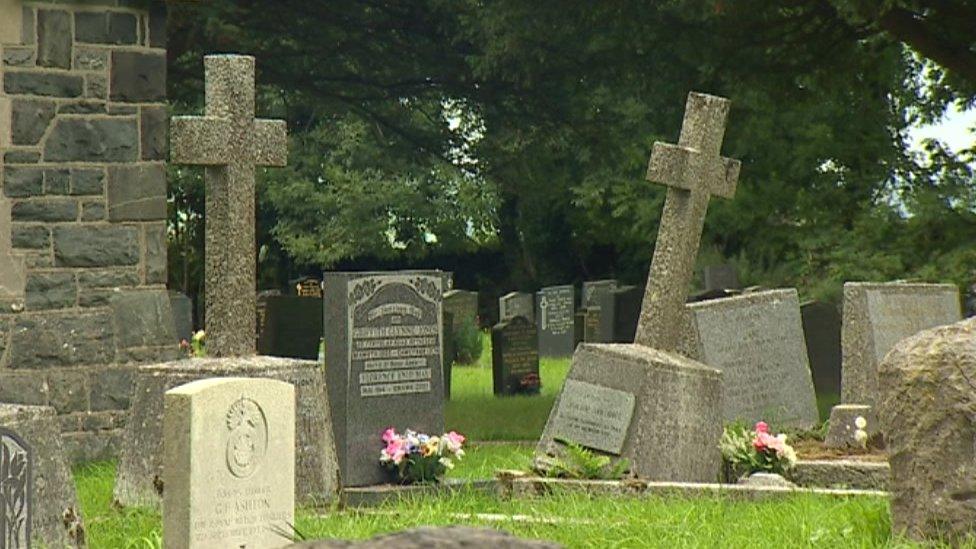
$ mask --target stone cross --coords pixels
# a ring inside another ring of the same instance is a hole
[[[739,161],[721,157],[720,152],[729,106],[727,99],[693,92],[689,94],[683,123],[678,145],[654,142],[646,178],[650,181],[667,185],[667,193],[634,343],[666,351],[675,351],[682,330],[686,299],[690,288],[708,203],[711,195],[733,198],[741,165]]]
[[[249,56],[217,55],[205,57],[206,102],[205,117],[173,117],[171,125],[171,159],[173,163],[206,165],[206,263],[205,267],[207,349],[210,356],[243,356],[255,354],[256,320],[255,205],[255,166],[285,166],[287,158],[287,135],[285,122],[280,120],[255,120],[255,59]]]

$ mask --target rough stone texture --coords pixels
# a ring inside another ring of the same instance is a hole
[[[667,351],[675,351],[681,336],[681,324],[673,321],[682,314],[691,285],[708,203],[711,194],[730,199],[734,194],[740,168],[740,161],[719,157],[730,102],[723,98],[697,93],[689,93],[678,146],[655,142],[647,173],[647,180],[668,185],[667,192],[635,340],[639,344]]]
[[[886,439],[891,475],[891,512],[894,531],[918,540],[943,538],[957,543],[967,536],[976,536],[976,393],[976,318],[954,324],[924,331],[897,343],[879,365],[879,416]]]
[[[797,292],[793,288],[746,294],[734,297],[706,301],[687,305],[691,318],[691,328],[686,334],[689,343],[682,343],[683,354],[723,372],[724,416],[725,422],[742,421],[750,424],[762,420],[785,426],[812,428],[819,423],[815,392],[809,367],[802,327]]]
[[[140,256],[139,252],[138,231],[130,226],[94,226],[76,225],[74,226],[58,226],[53,229],[54,247],[54,255],[58,265],[66,267],[99,267],[133,265],[138,263]]]
[[[137,43],[137,19],[135,14],[99,11],[94,12],[80,11],[75,14],[75,33],[77,42],[84,43],[119,45],[133,44]]]
[[[95,312],[87,314],[67,315],[50,314],[20,315],[14,318],[8,341],[7,355],[5,359],[6,367],[10,369],[36,369],[113,363],[115,358],[115,329],[110,315],[103,312]]]
[[[0,404],[0,427],[13,431],[29,446],[33,454],[33,477],[31,530],[35,543],[53,547],[78,547],[84,545],[84,528],[72,478],[66,462],[62,445],[59,435],[60,431],[55,412],[52,408],[46,407]]]
[[[105,170],[79,169],[73,169],[71,172],[71,195],[102,195],[104,190],[105,174]]]
[[[37,58],[36,62],[38,66],[65,69],[71,69],[72,53],[71,26],[71,16],[67,11],[42,9],[37,11]]]
[[[878,462],[847,460],[800,460],[793,469],[787,472],[786,478],[799,486],[808,487],[869,490],[887,490],[889,482],[890,468],[887,462]]]
[[[23,99],[25,100],[14,100],[12,104],[12,143],[16,145],[36,145],[44,134],[55,115],[55,103],[48,101]]]
[[[4,92],[15,96],[20,94],[67,98],[80,97],[83,91],[83,80],[81,76],[58,73],[7,72],[4,78]]]
[[[271,379],[239,378],[214,378],[195,381],[165,392],[163,493],[163,533],[168,548],[247,547],[274,547],[281,545],[280,531],[288,531],[294,523],[295,497],[295,389],[291,384]]]
[[[114,101],[135,103],[154,102],[165,101],[166,61],[165,55],[160,54],[125,51],[113,51],[110,91],[110,99]]]
[[[475,528],[459,526],[437,527],[423,527],[379,536],[363,541],[328,540],[304,542],[288,545],[287,549],[340,549],[344,548],[381,549],[392,547],[400,549],[450,549],[473,548],[522,549],[555,549],[563,546],[552,542],[521,539],[502,531],[486,528]]]
[[[43,194],[43,177],[44,173],[42,169],[31,167],[6,167],[4,170],[4,186],[3,191],[5,196],[12,198],[23,198],[35,196],[39,196]]]
[[[11,212],[13,221],[60,222],[75,221],[78,217],[78,204],[74,201],[58,199],[43,199],[17,202],[12,205]]]
[[[206,358],[140,367],[134,384],[131,416],[126,424],[114,493],[117,501],[123,505],[160,505],[159,490],[162,477],[162,442],[164,403],[163,395],[169,389],[189,382],[212,377],[252,377],[276,379],[293,384],[296,390],[296,496],[301,503],[328,503],[336,498],[340,487],[333,429],[324,377],[317,362],[269,357],[252,356],[240,358]]]
[[[722,373],[685,357],[637,345],[613,344],[581,344],[575,352],[567,383],[575,381],[632,395],[634,400],[633,413],[629,423],[624,424],[624,441],[619,456],[628,459],[633,473],[644,479],[686,482],[713,482],[720,476],[721,464],[718,443],[722,430]],[[602,402],[594,402],[587,408],[563,410],[563,403],[569,400],[565,387],[554,405],[537,449],[537,455],[558,454],[561,445],[553,439],[563,429],[560,424],[573,421],[574,417],[586,422],[588,432],[601,432],[608,438],[618,434],[622,418],[608,415],[627,412],[618,408],[600,410]]]
[[[160,164],[152,164],[113,166],[108,169],[107,203],[109,220],[114,222],[129,221],[149,221],[165,219],[167,210],[166,197],[166,180],[165,165]]]
[[[256,329],[255,196],[254,166],[259,165],[284,166],[287,159],[286,129],[284,121],[254,120],[254,77],[255,61],[253,57],[221,55],[205,57],[206,117],[174,117],[171,127],[171,159],[174,163],[206,165],[206,254],[205,277],[207,289],[206,314],[209,353],[215,356],[239,356],[254,354]]]
[[[526,318],[531,322],[535,321],[534,312],[533,294],[522,292],[511,292],[499,298],[499,321],[503,322],[519,316]]]
[[[960,302],[957,287],[951,284],[849,283],[844,284],[842,335],[842,403],[876,405],[878,366],[887,353],[899,341],[926,329],[955,322],[961,318]]]
[[[538,327],[538,348],[539,354],[544,356],[563,357],[571,356],[575,349],[574,332],[575,300],[575,288],[571,285],[544,287],[536,295],[536,323]]]
[[[137,160],[139,143],[135,120],[71,118],[59,118],[47,139],[44,150],[44,158],[49,161],[60,162],[94,161],[99,162],[133,162]]]
[[[851,405],[841,404],[833,407],[830,414],[829,429],[824,442],[825,446],[831,448],[862,448],[862,443],[855,439],[855,434],[858,429],[855,423],[858,418],[863,418],[865,422],[864,432],[867,436],[864,445],[878,446],[881,442],[880,427],[876,414],[871,406],[863,405]]]

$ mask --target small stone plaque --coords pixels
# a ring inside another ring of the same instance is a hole
[[[5,549],[29,548],[31,539],[32,501],[34,494],[32,481],[33,465],[33,453],[23,439],[11,430],[0,428],[0,548]]]
[[[553,439],[575,442],[583,446],[616,455],[621,454],[634,411],[635,401],[635,394],[567,378],[560,398],[557,414],[554,421]]]

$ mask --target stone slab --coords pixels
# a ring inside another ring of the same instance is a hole
[[[536,323],[538,327],[538,347],[540,355],[554,357],[570,357],[575,349],[574,332],[575,300],[575,287],[571,285],[544,287],[536,295]]]
[[[278,296],[260,296],[257,301],[258,352],[263,355],[314,360],[318,358],[319,345],[323,334],[323,302],[320,297]]]
[[[612,292],[619,286],[617,280],[613,279],[586,281],[582,285],[581,308],[593,309],[598,308],[600,312],[598,329],[592,332],[593,336],[585,339],[585,341],[595,343],[610,343],[615,341],[614,332],[615,305]]]
[[[880,442],[880,425],[873,407],[868,405],[843,404],[832,407],[829,421],[829,428],[823,444],[829,448],[862,448],[869,445],[878,446]],[[861,417],[864,421],[864,432],[867,437],[863,442],[859,441],[856,436],[858,430],[857,421]]]
[[[573,441],[586,447],[617,455],[621,454],[634,412],[635,394],[571,379],[565,382],[559,413],[554,422],[553,439]]]
[[[465,322],[471,322],[474,326],[478,326],[478,292],[458,289],[452,289],[444,293],[442,306],[445,312],[450,312],[453,316],[452,329],[452,333],[457,333],[457,331]]]
[[[806,346],[815,388],[818,395],[839,395],[841,391],[841,316],[837,304],[823,302],[809,302],[801,304],[801,315]]]
[[[533,295],[525,292],[511,292],[499,298],[499,322],[503,322],[518,316],[522,316],[533,322],[535,321],[535,308],[533,299]]]
[[[296,496],[301,504],[326,503],[335,500],[340,489],[336,449],[329,406],[329,398],[320,364],[316,362],[274,357],[254,356],[250,357],[195,359],[143,366],[136,373],[129,419],[126,424],[114,493],[115,500],[122,505],[159,506],[160,491],[165,489],[161,482],[163,477],[162,444],[164,406],[164,394],[167,390],[196,380],[215,377],[245,377],[277,379],[295,385],[297,418],[295,465]]]
[[[643,288],[628,285],[618,287],[611,292],[614,304],[613,308],[614,318],[613,338],[615,343],[634,343],[643,297]]]
[[[492,330],[492,354],[493,390],[495,395],[538,394],[541,387],[539,364],[538,339],[535,325],[525,317],[518,316],[495,325]]]

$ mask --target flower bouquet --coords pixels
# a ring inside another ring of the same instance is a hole
[[[748,475],[758,472],[781,474],[795,466],[797,458],[795,450],[786,442],[787,438],[786,434],[771,435],[767,423],[760,421],[750,430],[742,426],[730,426],[726,428],[720,443],[723,458],[731,472],[743,472]]]
[[[446,471],[454,467],[454,460],[460,460],[464,455],[463,445],[465,437],[453,431],[439,436],[433,436],[408,430],[403,434],[398,434],[392,427],[383,432],[382,440],[387,446],[380,452],[380,463],[388,469],[396,471],[399,480],[405,484],[435,482],[441,478]]]

